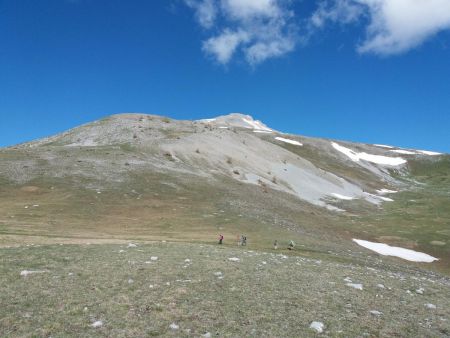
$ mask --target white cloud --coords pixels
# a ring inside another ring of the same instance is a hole
[[[314,30],[322,27],[329,22],[348,24],[356,21],[363,16],[369,20],[365,39],[356,49],[362,53],[373,53],[385,55],[402,53],[418,46],[435,34],[443,30],[450,29],[450,0],[327,0],[320,3],[318,8],[310,18],[310,25]]]
[[[356,3],[352,0],[334,0],[333,2],[327,1],[320,2],[317,10],[313,14],[311,18],[311,23],[314,27],[319,28],[323,27],[328,21],[334,22],[338,22],[344,24],[348,24],[357,21],[363,13],[364,8],[360,3]]]
[[[211,28],[213,25],[217,15],[217,10],[215,0],[185,0],[185,3],[195,11],[195,15],[201,26],[205,28]]]
[[[245,50],[246,59],[252,65],[260,63],[267,59],[280,56],[289,52],[293,50],[295,46],[293,39],[287,38],[281,36],[275,39],[271,39],[266,42],[257,42],[252,45]]]
[[[298,17],[293,11],[295,0],[182,0],[194,11],[197,21],[206,31],[207,36],[202,45],[202,50],[220,64],[228,64],[234,57],[241,55],[249,65],[255,66],[269,59],[283,56],[294,50],[297,45],[310,39],[323,28],[330,24],[346,25],[356,23],[358,28],[363,27],[365,33],[356,47],[358,52],[385,55],[397,54],[405,52],[418,46],[438,32],[450,29],[450,0],[317,0],[317,10],[307,19]],[[301,25],[304,29],[300,35]]]
[[[217,62],[224,65],[230,62],[239,51],[250,65],[254,66],[268,59],[281,56],[293,50],[296,44],[295,25],[293,21],[294,13],[289,10],[290,0],[185,0],[186,4],[195,10],[197,19],[204,28],[210,28],[212,36],[203,41],[203,51],[214,58]],[[220,33],[213,34],[216,30]]]
[[[246,19],[259,16],[266,17],[274,17],[280,15],[280,10],[278,5],[277,0],[221,0],[221,5],[224,11],[233,18],[238,19]]]
[[[249,36],[245,31],[241,31],[233,32],[227,29],[225,29],[222,33],[203,42],[203,50],[208,54],[214,56],[219,63],[224,64],[228,63],[235,52],[239,45],[249,40]]]
[[[450,0],[359,0],[357,1],[367,6],[370,13],[371,21],[367,29],[367,39],[357,48],[361,52],[372,52],[382,54],[394,54],[403,52],[418,46],[430,37],[442,30],[450,29]]]

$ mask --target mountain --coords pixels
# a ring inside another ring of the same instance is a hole
[[[374,145],[289,135],[272,129],[248,115],[234,114],[199,121],[179,121],[160,116],[141,114],[119,114],[93,122],[44,139],[0,149],[0,239],[7,244],[14,244],[18,236],[28,236],[32,241],[55,238],[64,238],[69,241],[134,239],[143,240],[209,241],[222,231],[228,239],[244,233],[261,247],[270,246],[274,239],[291,238],[302,244],[306,250],[325,252],[331,251],[343,257],[356,255],[364,249],[351,239],[362,239],[390,244],[423,252],[438,258],[431,266],[444,271],[449,271],[450,227],[450,155],[384,145]]]

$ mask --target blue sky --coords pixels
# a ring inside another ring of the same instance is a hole
[[[179,119],[196,119],[237,112],[249,114],[277,130],[304,135],[450,152],[450,0],[329,0],[325,1],[275,0],[0,0],[0,147],[51,135],[110,114],[125,112],[139,112],[164,115]]]

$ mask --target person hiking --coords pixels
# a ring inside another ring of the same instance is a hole
[[[274,249],[277,250],[278,248],[278,242],[276,239],[273,244]]]
[[[242,236],[242,245],[245,246],[246,246],[247,242],[247,237],[246,236]]]
[[[292,239],[289,243],[288,248],[288,250],[293,250],[295,246],[294,240],[293,242]]]
[[[219,244],[222,244],[223,242],[224,236],[221,234],[220,233],[219,240]]]

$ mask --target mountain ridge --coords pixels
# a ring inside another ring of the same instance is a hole
[[[5,204],[4,216],[0,221],[0,236],[24,231],[30,235],[44,230],[55,235],[70,234],[86,227],[97,236],[124,236],[122,227],[130,221],[142,236],[159,236],[169,229],[174,238],[183,238],[199,227],[204,233],[195,232],[192,238],[202,239],[205,234],[217,230],[218,224],[234,223],[228,231],[244,229],[253,236],[269,236],[280,231],[288,231],[293,237],[302,235],[302,241],[322,247],[348,246],[353,237],[382,241],[390,244],[419,249],[441,259],[435,264],[447,266],[448,260],[442,259],[449,252],[446,229],[448,193],[449,156],[445,154],[427,154],[411,150],[405,154],[392,151],[400,149],[391,146],[356,143],[281,133],[246,115],[234,114],[207,120],[175,120],[162,116],[142,114],[118,114],[77,127],[53,136],[12,147],[0,149],[0,179],[4,192],[1,199]],[[175,214],[169,217],[149,207],[155,203]],[[111,208],[121,211],[115,220],[110,219]],[[23,221],[30,225],[25,231],[22,227]],[[226,210],[227,217],[222,216],[220,210]],[[110,230],[104,226],[116,223]],[[65,225],[56,226],[63,218]],[[340,238],[334,245],[331,238]],[[444,242],[443,246],[430,244]],[[265,230],[256,225],[262,223]]]

